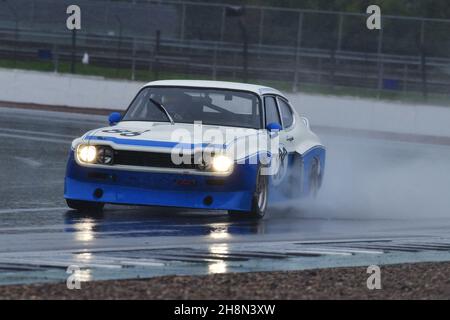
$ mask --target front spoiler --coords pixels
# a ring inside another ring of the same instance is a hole
[[[216,210],[227,210],[250,211],[251,207],[252,192],[246,191],[224,192],[192,191],[176,191],[136,188],[124,186],[80,181],[66,177],[65,182],[65,191],[64,198],[74,200],[92,201],[115,204],[161,206],[190,208]],[[102,196],[97,198],[94,194],[97,190],[101,190]]]
[[[66,173],[64,195],[65,199],[100,202],[116,204],[162,206],[200,209],[250,211],[255,188],[257,165],[237,165],[231,176],[225,177],[199,176],[184,174],[136,172],[98,168],[85,167],[77,164],[71,151],[69,158]],[[189,185],[180,185],[180,182],[187,182]]]

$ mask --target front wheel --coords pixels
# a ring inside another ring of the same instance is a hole
[[[68,206],[72,209],[83,212],[90,211],[92,211],[97,212],[102,210],[104,206],[104,203],[76,200],[66,199],[66,202]]]
[[[234,217],[245,218],[261,219],[265,217],[267,209],[268,199],[269,180],[267,175],[262,174],[262,170],[263,169],[259,168],[256,180],[255,192],[252,199],[252,208],[250,212],[229,211],[230,216]]]

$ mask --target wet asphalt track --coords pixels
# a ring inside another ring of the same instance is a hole
[[[446,200],[450,186],[450,146],[431,145],[321,134],[323,141],[328,147],[328,164],[323,192],[315,202],[294,202],[271,208],[269,219],[262,221],[234,221],[222,212],[204,212],[156,208],[107,206],[102,214],[82,215],[67,208],[63,199],[63,183],[65,163],[71,140],[89,130],[106,124],[106,117],[53,112],[0,108],[0,272],[0,284],[37,282],[63,280],[67,277],[66,270],[69,265],[79,265],[84,280],[139,277],[173,274],[198,274],[247,271],[299,269],[336,266],[423,261],[450,261],[450,201]]]

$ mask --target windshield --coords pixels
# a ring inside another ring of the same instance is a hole
[[[203,124],[212,125],[252,128],[261,129],[260,100],[256,94],[247,92],[218,89],[171,87],[147,87],[140,91],[123,117],[123,121],[140,121],[169,122],[168,117],[157,104],[160,104],[169,114],[175,123],[193,123],[200,120]]]

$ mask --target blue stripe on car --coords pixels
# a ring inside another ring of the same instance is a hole
[[[203,148],[207,147],[220,148],[224,148],[226,145],[216,144],[210,144],[206,143],[200,144],[195,144],[183,143],[160,141],[147,140],[131,139],[126,139],[113,137],[95,136],[87,136],[86,139],[89,140],[110,141],[119,144],[126,145],[143,146],[154,147],[171,148],[178,147],[192,149],[200,147]]]

